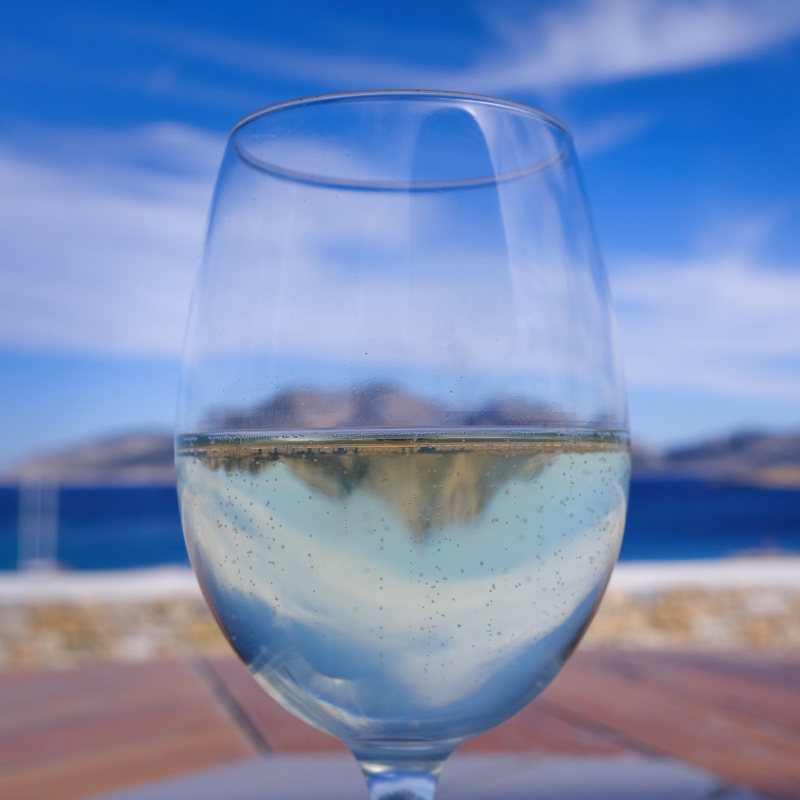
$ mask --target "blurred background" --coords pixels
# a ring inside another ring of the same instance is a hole
[[[6,8],[0,38],[0,358],[1,468],[30,456],[121,431],[172,429],[178,362],[192,279],[202,247],[205,217],[227,130],[242,116],[266,105],[301,96],[358,89],[431,88],[490,94],[538,106],[563,120],[573,132],[615,298],[628,375],[634,440],[658,449],[741,430],[781,431],[800,427],[800,91],[800,6],[793,0],[604,0],[431,2],[204,2],[136,1],[59,3],[36,0]]]
[[[230,126],[249,112],[283,100],[322,93],[367,89],[437,89],[489,94],[537,106],[565,122],[574,135],[615,301],[626,366],[636,458],[631,509],[623,562],[710,559],[739,555],[782,556],[800,551],[800,8],[796,0],[540,0],[276,2],[52,2],[33,0],[5,7],[0,35],[0,429],[0,571],[47,564],[84,571],[186,564],[171,481],[171,436],[183,329],[216,171]],[[786,623],[800,598],[765,605]],[[16,644],[6,646],[6,662],[32,660]],[[797,640],[779,626],[771,639]]]

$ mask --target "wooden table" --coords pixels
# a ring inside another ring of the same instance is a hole
[[[244,668],[232,658],[94,665],[74,670],[0,673],[0,800],[80,798],[212,767],[263,753],[336,753],[344,749],[337,741],[303,724],[281,708],[256,685]],[[505,724],[463,746],[463,753],[551,753],[575,755],[664,754],[715,773],[733,784],[747,786],[773,798],[800,799],[800,658],[608,650],[580,651],[541,697]]]

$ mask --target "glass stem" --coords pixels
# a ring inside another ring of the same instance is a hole
[[[421,771],[391,771],[367,776],[370,800],[434,800],[437,777],[429,772]]]
[[[402,743],[386,742],[350,747],[359,764],[368,786],[370,800],[434,800],[437,781],[444,763],[460,741],[455,739],[435,742]]]

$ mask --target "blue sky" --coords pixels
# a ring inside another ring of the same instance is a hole
[[[0,422],[4,446],[0,467],[31,453],[122,430],[171,427],[179,354],[192,277],[199,260],[208,203],[228,128],[244,114],[274,102],[317,93],[376,88],[429,88],[486,93],[536,105],[561,118],[573,131],[615,299],[628,378],[633,433],[643,442],[661,446],[742,428],[795,429],[800,427],[800,7],[796,0],[583,0],[572,2],[337,2],[181,3],[123,1],[114,4],[29,2],[5,8],[0,41]]]

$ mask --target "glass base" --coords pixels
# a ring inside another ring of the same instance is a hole
[[[397,772],[391,771],[367,776],[370,800],[434,800],[437,778],[439,776],[426,772]]]
[[[444,762],[461,741],[443,742],[404,742],[400,747],[397,742],[364,743],[351,749],[359,764],[368,784],[370,800],[434,800],[436,784]]]

